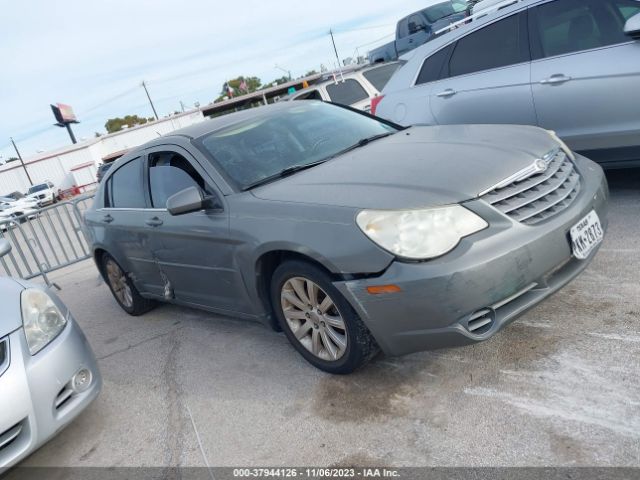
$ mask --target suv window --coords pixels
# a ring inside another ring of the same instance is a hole
[[[438,80],[440,78],[445,62],[448,58],[453,45],[445,47],[432,55],[425,60],[416,81],[416,85],[423,84]]]
[[[368,98],[370,97],[359,82],[353,79],[346,79],[345,81],[334,84],[327,85],[326,89],[330,97],[333,102],[345,105],[350,105]]]
[[[293,99],[295,100],[323,100],[322,96],[318,90],[315,89],[300,95],[297,97]]]
[[[400,39],[408,36],[409,35],[408,22],[408,18],[406,18],[401,20],[398,24],[398,30],[397,35],[398,39]]]
[[[518,64],[529,60],[529,51],[525,25],[522,19],[522,14],[515,14],[486,26],[460,39],[457,43],[449,63],[449,76],[456,76]]]
[[[533,29],[536,33],[539,40],[539,51],[536,56],[540,58],[549,57],[628,42],[630,38],[624,34],[624,21],[635,9],[635,13],[640,12],[640,3],[634,0],[564,0],[547,3],[535,8],[534,23]]]
[[[422,30],[426,30],[427,27],[426,23],[422,17],[418,15],[412,15],[409,19],[408,24],[409,34],[412,35]]]
[[[149,180],[151,200],[153,208],[166,208],[166,203],[169,197],[187,188],[194,186],[198,187],[203,191],[207,190],[206,183],[202,177],[188,160],[178,153],[171,151],[157,152],[149,154]]]
[[[362,74],[378,91],[382,91],[390,79],[400,66],[400,63],[392,63],[375,68],[362,72]]]
[[[139,157],[118,168],[109,179],[107,187],[107,193],[106,206],[112,208],[145,208],[146,204],[144,196],[142,177],[142,165],[141,158]]]

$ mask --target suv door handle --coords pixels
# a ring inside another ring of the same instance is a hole
[[[555,74],[557,75],[553,75],[546,79],[541,80],[539,83],[545,85],[555,85],[564,83],[569,81],[572,80],[572,77],[564,75],[565,74]]]
[[[163,221],[157,217],[153,217],[153,218],[146,220],[146,222],[145,222],[148,226],[157,227],[161,226],[163,223]]]
[[[455,90],[451,89],[447,89],[437,94],[438,97],[445,98],[450,97],[456,95],[457,92]]]
[[[114,219],[110,214],[106,214],[108,215],[103,216],[102,220],[103,222],[108,224],[113,222],[114,220]]]

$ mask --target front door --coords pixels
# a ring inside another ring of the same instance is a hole
[[[554,130],[574,149],[579,151],[606,150],[616,147],[640,146],[640,42],[632,40],[624,34],[624,25],[627,19],[640,12],[640,2],[633,0],[556,0],[531,9],[531,36],[534,55],[531,73],[532,89],[541,127]]]
[[[526,13],[518,13],[495,22],[467,35],[456,42],[450,57],[444,67],[443,78],[433,83],[429,97],[432,114],[439,124],[475,123],[488,124],[496,123],[536,125],[537,121],[530,86],[530,60]]]
[[[224,207],[222,197],[200,164],[185,150],[177,146],[161,146],[149,150],[147,163],[150,201],[153,208],[147,212],[147,221],[154,226],[154,254],[164,281],[167,297],[185,303],[231,312],[241,311],[244,290],[239,271],[234,259],[234,245],[229,239],[229,213]],[[172,195],[192,186],[198,187],[209,197],[208,208],[195,212],[174,216],[166,210],[166,201]]]

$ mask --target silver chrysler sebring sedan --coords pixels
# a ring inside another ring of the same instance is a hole
[[[94,204],[85,217],[97,266],[121,307],[133,316],[146,312],[159,300],[205,309],[221,314],[259,320],[284,332],[297,350],[314,366],[332,373],[349,373],[381,350],[388,355],[400,355],[431,348],[464,345],[488,339],[516,317],[562,287],[586,268],[602,241],[606,227],[608,188],[600,166],[570,151],[554,133],[536,127],[476,125],[403,128],[349,108],[313,101],[280,103],[209,120],[155,140],[120,158],[104,178]]]
[[[50,291],[17,279],[0,277],[0,304],[2,308],[0,319],[0,474],[33,452],[66,426],[95,399],[101,388],[101,377],[93,353],[82,332],[63,303]],[[0,239],[0,256],[7,254],[10,249],[8,242]]]

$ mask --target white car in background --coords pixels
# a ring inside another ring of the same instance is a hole
[[[35,199],[40,207],[52,204],[57,202],[57,193],[54,186],[52,182],[49,181],[34,185],[30,187],[27,193],[26,198]]]
[[[287,101],[296,100],[317,100],[326,101],[348,106],[369,112],[373,99],[377,97],[395,72],[402,65],[398,62],[390,62],[382,64],[378,64],[353,71],[333,74],[331,79],[316,84],[293,94],[283,100]]]
[[[25,198],[18,200],[8,197],[0,197],[0,231],[3,231],[7,230],[8,220],[16,220],[22,223],[28,219],[33,218],[37,215],[39,210],[37,201],[33,199]]]

